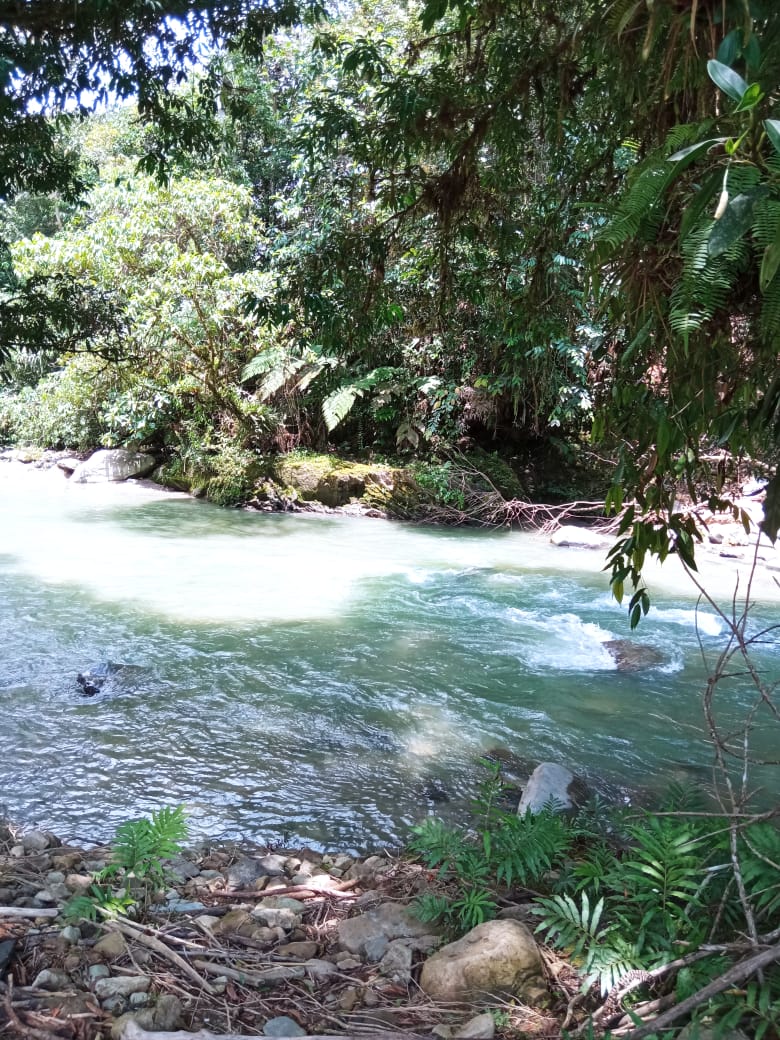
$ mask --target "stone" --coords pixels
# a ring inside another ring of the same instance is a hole
[[[148,1004],[150,999],[148,993],[144,992],[136,992],[129,995],[129,1004],[131,1008],[137,1008],[146,1007]]]
[[[93,879],[91,875],[85,874],[71,873],[65,876],[65,884],[70,893],[81,894],[87,892],[93,883]]]
[[[255,926],[251,918],[249,912],[243,909],[237,909],[229,912],[212,928],[213,935],[228,935],[232,933],[237,933],[239,929],[247,927],[251,928]]]
[[[262,867],[265,874],[270,877],[282,877],[286,875],[285,864],[287,857],[274,854],[269,854],[259,858],[257,861]]]
[[[21,841],[22,847],[25,853],[34,852],[42,852],[50,847],[50,840],[51,836],[46,832],[38,830],[34,830],[22,835]]]
[[[363,948],[363,953],[366,959],[371,963],[375,963],[380,961],[387,951],[389,945],[389,941],[385,935],[377,935],[366,941]]]
[[[313,958],[303,963],[306,974],[312,978],[327,978],[337,973],[339,970],[334,964],[327,960],[321,959]]]
[[[147,1008],[142,1010],[123,1014],[116,1018],[111,1026],[111,1036],[112,1040],[121,1040],[125,1033],[127,1025],[132,1022],[142,1029],[149,1031],[155,1030],[155,1025],[153,1011]]]
[[[550,539],[551,544],[560,547],[584,548],[600,550],[611,547],[613,539],[609,536],[590,529],[573,525],[563,525],[554,532]]]
[[[182,1004],[179,998],[171,994],[163,994],[158,997],[153,1013],[154,1027],[155,1031],[172,1031],[177,1029],[180,1023],[183,1012]]]
[[[359,1002],[360,996],[358,989],[350,986],[345,989],[339,998],[338,1006],[345,1012],[351,1012]]]
[[[151,984],[151,977],[142,975],[134,975],[132,976],[120,976],[97,979],[94,986],[95,993],[101,1001],[116,997],[127,997],[134,993],[147,993]]]
[[[98,941],[94,947],[94,952],[107,960],[114,960],[119,959],[127,955],[127,946],[124,938],[119,932],[109,932]]]
[[[296,915],[302,914],[306,908],[306,904],[299,900],[288,896],[266,896],[262,900],[259,906],[270,909],[284,909],[292,911]]]
[[[380,972],[394,982],[400,985],[408,985],[411,980],[412,950],[403,940],[395,940],[389,944],[387,951],[379,963],[378,968]]]
[[[452,1035],[459,1040],[492,1040],[495,1034],[495,1021],[492,1015],[486,1012],[473,1018]]]
[[[75,926],[70,925],[63,928],[60,933],[61,938],[70,944],[74,944],[79,942],[82,936],[79,928]]]
[[[17,941],[13,939],[8,939],[0,942],[0,977],[5,977],[5,971],[13,955]]]
[[[477,926],[459,940],[445,946],[430,956],[423,965],[420,980],[420,987],[431,999],[446,1002],[468,1001],[487,995],[515,997],[532,1006],[546,1002],[549,998],[543,975],[542,962],[537,945],[530,930],[520,922],[509,920],[493,920]]]
[[[66,456],[57,460],[56,466],[67,474],[71,474],[80,464],[82,460],[78,458]]]
[[[259,860],[252,857],[244,856],[238,860],[227,869],[226,874],[227,885],[229,889],[239,889],[252,888],[258,879],[269,877],[268,872]]]
[[[421,938],[425,936],[431,937],[430,946],[435,945],[436,938],[431,935],[433,929],[431,925],[423,923],[406,907],[397,903],[383,903],[378,907],[357,916],[340,921],[338,927],[338,935],[341,948],[353,954],[362,956],[365,952],[366,943],[378,937],[383,937],[390,941],[401,938]]]
[[[615,661],[619,672],[636,672],[657,666],[665,662],[664,654],[652,647],[636,643],[626,639],[607,640],[603,644]]]
[[[73,483],[98,483],[123,481],[135,477],[143,477],[152,471],[156,464],[154,457],[148,454],[121,449],[105,449],[94,452],[86,461],[78,463],[70,478]]]
[[[222,918],[213,915],[205,914],[198,914],[197,919],[198,923],[212,931],[214,927],[219,924]]]
[[[556,811],[571,811],[584,801],[583,795],[587,792],[582,783],[569,769],[556,763],[544,762],[536,767],[524,789],[516,812],[522,816],[528,811],[534,814],[541,812],[546,806],[551,807]]]
[[[99,963],[91,965],[88,970],[88,978],[92,981],[102,978],[107,978],[110,974],[109,968],[105,964]]]
[[[251,917],[266,927],[275,928],[279,927],[283,928],[286,932],[292,930],[298,923],[299,919],[295,912],[286,908],[272,908],[260,905],[251,911]]]
[[[104,1000],[101,1006],[106,1013],[115,1017],[123,1015],[127,1008],[127,1002],[124,997],[117,995]]]
[[[263,1027],[263,1035],[273,1037],[290,1037],[307,1036],[306,1031],[294,1020],[288,1016],[278,1016],[278,1017],[268,1020]]]
[[[63,972],[49,969],[44,969],[38,973],[32,983],[32,989],[41,989],[49,991],[57,991],[70,988],[71,984],[70,978]]]
[[[318,943],[311,941],[299,941],[285,944],[279,947],[276,952],[279,956],[297,958],[308,960],[315,957],[318,951]]]

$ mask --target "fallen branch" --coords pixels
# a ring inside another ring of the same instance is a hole
[[[734,965],[726,972],[678,1004],[626,1034],[631,1040],[639,1040],[671,1025],[713,997],[780,959],[780,943],[762,951]]]
[[[262,971],[251,972],[233,968],[220,964],[212,964],[206,961],[193,961],[194,966],[206,973],[221,977],[226,977],[247,986],[260,987],[296,979],[303,979],[307,975],[304,965],[277,965]]]
[[[11,918],[56,918],[59,914],[59,910],[55,908],[6,907],[0,907],[0,917]]]
[[[189,963],[173,951],[159,939],[144,933],[142,929],[128,921],[114,919],[105,923],[104,927],[110,930],[118,931],[127,937],[144,945],[156,952],[176,966],[200,987],[211,996],[216,996],[217,992]]]
[[[203,1030],[193,1033],[185,1031],[161,1032],[151,1032],[142,1028],[133,1020],[126,1022],[119,1034],[119,1040],[252,1040],[251,1036],[246,1034],[216,1034]],[[428,1040],[424,1037],[407,1032],[381,1030],[373,1032],[340,1034],[326,1034],[308,1035],[307,1040],[378,1040]],[[253,1040],[261,1040],[260,1034],[256,1034]],[[290,1038],[281,1038],[281,1040],[290,1040]]]

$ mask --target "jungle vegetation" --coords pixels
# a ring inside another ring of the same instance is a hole
[[[463,444],[498,450],[515,463],[556,451],[606,460],[614,467],[606,506],[623,518],[612,560],[614,589],[638,578],[646,551],[693,558],[697,505],[731,509],[723,490],[732,460],[747,458],[769,477],[765,528],[774,539],[780,518],[773,467],[779,427],[780,229],[779,14],[769,0],[617,0],[566,8],[549,0],[320,4],[104,2],[0,7],[4,141],[0,162],[2,433],[6,440],[79,449],[121,444],[154,448],[182,474],[201,468],[247,472],[256,453],[305,448],[434,457]],[[681,485],[693,508],[675,507]]]
[[[611,560],[613,589],[633,583],[632,624],[648,606],[640,580],[645,555],[676,553],[693,565],[699,504],[727,511],[730,467],[741,460],[769,478],[764,529],[773,540],[780,525],[780,485],[775,471],[780,425],[780,15],[775,0],[398,0],[187,3],[161,0],[57,0],[48,4],[0,4],[0,435],[5,442],[80,450],[119,445],[155,450],[173,473],[226,472],[242,488],[260,455],[302,448],[442,461],[453,449],[473,446],[499,453],[516,467],[549,450],[607,460],[606,504],[621,520]],[[543,906],[545,935],[574,952],[586,977],[612,989],[627,967],[674,978],[678,1002],[695,998],[729,1029],[747,1021],[757,1037],[778,1035],[778,832],[747,812],[748,779],[724,795],[722,819],[691,811],[625,829],[634,851],[621,854],[589,832],[537,834],[538,863],[561,871]],[[419,852],[445,872],[454,901],[428,909],[473,921],[487,906],[485,878],[536,874],[495,844],[491,817],[480,835],[422,834]],[[747,607],[728,621],[729,639],[711,683],[748,664]],[[712,724],[713,741],[724,762],[735,737]],[[762,677],[753,675],[760,705],[777,714]],[[588,846],[573,869],[568,850]]]

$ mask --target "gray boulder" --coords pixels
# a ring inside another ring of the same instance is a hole
[[[516,997],[530,1006],[545,1003],[549,996],[544,980],[542,963],[538,948],[529,929],[519,922],[510,920],[494,920],[479,925],[458,941],[445,946],[428,958],[423,966],[420,981],[421,988],[431,999],[446,1002],[462,1002],[490,996]]]
[[[550,539],[551,544],[560,547],[586,548],[593,549],[602,549],[610,547],[613,543],[613,539],[592,529],[570,525],[563,525],[554,532]]]
[[[151,472],[156,464],[154,457],[148,454],[121,449],[106,449],[97,451],[86,460],[77,465],[70,479],[76,483],[91,483],[118,482],[134,477],[141,477]]]
[[[541,812],[545,806],[552,807],[557,811],[572,811],[587,799],[587,789],[583,781],[576,777],[569,769],[556,763],[543,762],[534,770],[525,787],[516,812],[522,816],[528,811],[534,814]]]

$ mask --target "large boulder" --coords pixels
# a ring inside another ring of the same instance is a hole
[[[393,485],[393,471],[384,466],[374,466],[323,455],[283,456],[276,462],[274,476],[282,486],[293,489],[300,499],[310,502],[319,502],[330,508],[343,507],[353,500],[362,498],[368,487],[376,486],[391,489]]]
[[[468,1001],[488,996],[516,997],[530,1006],[545,1003],[548,997],[539,950],[530,930],[522,923],[512,920],[493,920],[477,926],[459,940],[442,948],[428,958],[423,966],[420,981],[421,988],[431,999],[446,1002]]]
[[[556,763],[545,762],[538,765],[531,775],[524,789],[518,807],[518,815],[524,815],[528,811],[536,814],[546,807],[551,807],[558,811],[572,811],[587,799],[587,786],[567,768]]]
[[[145,453],[130,451],[126,449],[105,449],[94,452],[87,460],[76,465],[70,480],[77,483],[119,482],[134,477],[143,477],[152,471],[157,463],[154,457]]]

